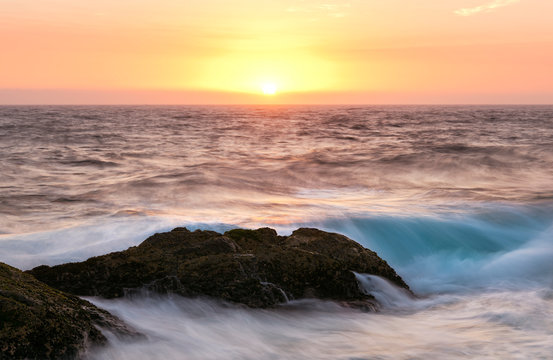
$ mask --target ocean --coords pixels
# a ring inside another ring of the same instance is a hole
[[[342,308],[332,302],[309,300],[293,301],[273,309],[251,309],[214,300],[145,294],[119,299],[86,298],[149,335],[143,342],[126,342],[108,334],[110,345],[87,354],[92,359],[399,359],[553,359],[553,106],[0,106],[0,261],[24,270],[43,264],[51,265],[80,260],[137,245],[149,235],[179,226],[220,231],[235,228],[274,227],[282,236],[304,226],[340,233],[377,252],[401,275],[418,297],[412,300],[390,285],[360,274],[359,283],[381,301],[383,307],[377,314]]]

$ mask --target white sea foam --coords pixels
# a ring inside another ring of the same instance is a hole
[[[322,301],[295,301],[275,309],[255,310],[207,299],[188,299],[175,296],[146,295],[116,300],[93,298],[94,303],[112,312],[147,335],[148,341],[126,342],[108,334],[110,346],[89,355],[93,359],[269,359],[495,359],[548,358],[553,351],[553,291],[551,271],[552,228],[550,217],[546,211],[513,207],[474,215],[402,217],[383,215],[370,218],[327,219],[317,223],[283,225],[277,229],[283,234],[298,226],[318,226],[345,233],[376,251],[393,265],[419,295],[414,297],[383,279],[367,274],[356,274],[361,287],[382,305],[379,313],[365,313]],[[180,219],[150,217],[137,220],[121,219],[100,225],[63,229],[56,232],[31,234],[10,240],[6,235],[0,242],[3,256],[34,266],[39,262],[52,263],[83,259],[92,255],[137,244],[151,232],[166,230],[177,225],[223,231],[232,225],[179,223]]]
[[[399,310],[408,309],[414,306],[416,303],[414,296],[404,289],[400,288],[383,278],[375,275],[367,274],[361,274],[355,273],[356,278],[360,286],[364,293],[374,296],[374,297],[381,306],[387,309],[394,309]]]
[[[0,261],[16,267],[25,270],[41,265],[54,265],[68,262],[83,261],[90,257],[106,254],[110,252],[124,250],[131,246],[136,246],[148,237],[156,232],[168,231],[177,226],[187,226],[191,229],[211,229],[217,231],[223,231],[234,227],[229,225],[214,223],[187,223],[184,219],[176,217],[154,217],[143,216],[139,217],[106,218],[83,225],[27,234],[0,236]]]
[[[276,309],[264,310],[247,309],[204,299],[187,299],[176,297],[146,297],[114,300],[90,299],[97,305],[107,309],[146,334],[149,340],[137,343],[126,343],[112,337],[110,346],[91,357],[98,360],[119,359],[278,359],[400,359],[547,359],[553,352],[553,298],[549,289],[533,291],[480,293],[471,295],[441,295],[430,300],[419,300],[424,304],[407,312],[366,313],[340,308],[333,304],[316,301],[293,303]],[[396,300],[394,306],[400,305]]]

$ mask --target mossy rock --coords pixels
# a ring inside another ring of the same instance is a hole
[[[138,335],[109,313],[96,307],[90,303],[73,295],[66,294],[47,285],[37,280],[32,276],[8,265],[0,262],[0,359],[72,359],[79,358],[89,347],[104,345],[107,340],[97,327],[102,327],[124,336]]]
[[[372,301],[371,297],[361,291],[353,273],[368,273],[381,276],[404,288],[409,288],[392,268],[374,252],[365,248],[343,235],[305,228],[294,231],[290,237],[278,236],[275,230],[267,228],[253,230],[235,229],[222,234],[211,231],[190,231],[185,228],[177,228],[170,232],[154,234],[139,245],[123,251],[92,258],[80,263],[70,263],[51,267],[41,266],[30,271],[35,277],[56,288],[78,295],[97,295],[109,298],[120,297],[134,289],[145,288],[163,293],[170,292],[188,296],[209,296],[254,307],[267,307],[292,299],[311,297],[355,303],[360,300]]]

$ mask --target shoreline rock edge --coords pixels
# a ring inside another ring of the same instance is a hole
[[[143,336],[106,311],[99,308],[87,301],[55,289],[39,281],[32,276],[8,265],[0,262],[0,359],[70,359],[81,358],[89,349],[107,344],[107,338],[102,334],[101,329],[107,330],[119,337],[126,338],[143,338]]]
[[[375,300],[361,291],[353,272],[378,275],[403,288],[409,290],[408,286],[392,268],[374,252],[342,235],[311,228],[300,228],[288,236],[279,236],[274,229],[262,228],[256,230],[234,229],[221,234],[213,231],[202,230],[190,231],[182,226],[169,232],[154,234],[137,246],[125,250],[91,258],[85,261],[54,266],[39,266],[27,272],[50,286],[69,293],[82,296],[102,296],[106,298],[116,298],[138,289],[146,289],[161,293],[174,293],[189,297],[208,296],[253,307],[269,307],[291,299],[316,298],[355,303]]]

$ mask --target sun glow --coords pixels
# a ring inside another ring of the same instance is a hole
[[[337,70],[334,63],[318,56],[295,48],[289,49],[277,42],[274,46],[280,50],[264,49],[271,44],[254,42],[251,46],[263,48],[258,52],[246,51],[230,51],[225,54],[213,57],[203,62],[194,77],[183,78],[183,82],[190,86],[209,90],[250,94],[267,96],[303,92],[309,92],[333,89],[337,84],[336,79]],[[264,91],[265,87],[270,88],[269,84],[275,84],[275,95]],[[235,47],[240,48],[239,44],[231,43]]]
[[[264,95],[275,95],[277,91],[277,87],[276,84],[272,83],[265,83],[263,84],[262,84],[261,88]]]

